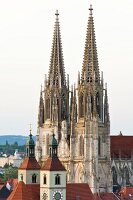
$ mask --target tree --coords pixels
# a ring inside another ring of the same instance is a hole
[[[4,181],[6,181],[12,178],[17,178],[18,176],[18,168],[16,167],[9,166],[9,167],[5,169],[4,177]]]
[[[4,166],[4,168],[9,168],[9,164],[6,163]]]

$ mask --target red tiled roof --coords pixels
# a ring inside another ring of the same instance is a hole
[[[28,157],[25,159],[24,160],[20,166],[19,169],[33,170],[40,170],[40,166],[35,158],[30,158]]]
[[[65,167],[63,166],[61,162],[58,158],[59,157],[49,157],[44,163],[44,164],[41,169],[41,170],[56,171],[66,171]]]
[[[29,191],[30,191],[32,198],[32,200],[40,200],[40,184],[33,185],[35,184],[31,185],[33,184],[29,184],[27,185],[26,186]]]
[[[24,185],[26,184],[22,181],[20,181],[17,185],[16,187],[7,199],[8,200],[40,200],[40,187],[39,183],[38,185]]]
[[[118,158],[119,156],[119,155],[123,158],[131,158],[131,154],[133,151],[133,136],[127,136],[120,135],[116,136],[111,136],[110,140],[111,139],[110,143],[111,141],[111,157],[114,158]]]
[[[95,193],[94,195],[94,199],[97,200],[102,200],[100,197],[98,193]]]
[[[100,196],[102,200],[118,200],[118,198],[112,193],[100,193]]]
[[[133,187],[125,187],[121,189],[120,193],[123,198],[128,198],[133,199]]]
[[[30,191],[29,191],[24,183],[25,182],[20,181],[17,185],[16,187],[10,195],[7,200],[32,200],[32,198],[30,194]]]
[[[67,184],[66,199],[69,200],[74,200],[77,198],[75,197],[80,197],[80,200],[95,200],[93,195],[90,189],[88,184],[84,183],[71,183]]]

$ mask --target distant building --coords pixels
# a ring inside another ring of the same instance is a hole
[[[121,134],[116,136],[111,136],[111,161],[112,169],[113,183],[113,187],[114,191],[118,190],[122,187],[131,186],[133,186],[133,136],[123,136],[121,132]]]
[[[4,167],[5,165],[6,164],[11,165],[12,163],[13,167],[19,167],[23,160],[22,156],[21,158],[20,155],[17,150],[16,150],[13,157],[11,154],[11,156],[7,156],[6,153],[4,157],[0,157],[0,167]]]

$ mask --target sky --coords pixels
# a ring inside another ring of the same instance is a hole
[[[129,135],[133,134],[133,75],[133,27],[132,23],[133,17],[133,0],[127,0],[81,0],[11,0],[1,1],[0,2],[0,135],[7,134],[29,135],[29,124],[32,124],[32,132],[35,136],[37,129],[38,108],[39,102],[40,88],[44,81],[44,74],[48,73],[50,58],[53,33],[55,18],[55,12],[58,8],[63,50],[64,60],[66,73],[69,73],[71,85],[77,81],[77,77],[78,71],[81,71],[82,66],[86,32],[89,13],[88,9],[91,3],[93,6],[93,12],[95,28],[100,71],[103,71],[104,76],[104,80],[108,85],[108,91],[110,112],[111,128],[111,134],[119,134],[120,130],[125,135]]]

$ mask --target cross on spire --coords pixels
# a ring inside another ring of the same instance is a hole
[[[92,4],[90,4],[90,9],[89,7],[90,13],[91,17],[93,13],[91,12],[93,11]]]

